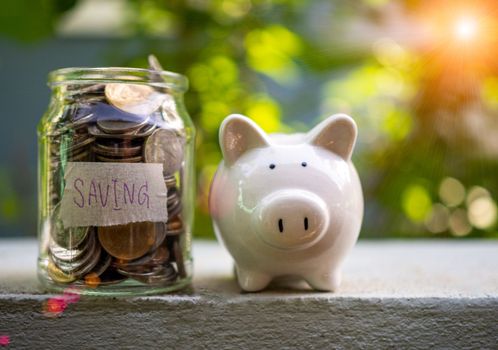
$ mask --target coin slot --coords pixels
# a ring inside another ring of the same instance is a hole
[[[284,228],[283,225],[283,220],[281,219],[279,219],[278,224],[280,233],[283,233]]]
[[[304,228],[306,232],[308,229],[308,219],[306,216],[304,219]]]

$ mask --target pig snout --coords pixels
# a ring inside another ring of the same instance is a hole
[[[303,190],[295,190],[289,191],[283,190],[272,193],[264,198],[258,205],[256,219],[256,230],[263,240],[268,244],[274,247],[282,249],[302,249],[311,246],[321,238],[328,228],[329,222],[329,214],[326,204],[320,197],[313,193]]]

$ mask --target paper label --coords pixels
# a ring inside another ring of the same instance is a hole
[[[167,191],[163,176],[163,165],[159,163],[110,163],[88,162],[68,162],[64,176],[66,185],[63,194],[60,213],[64,227],[91,226],[107,226],[145,221],[160,222],[167,221],[168,216],[167,209]]]

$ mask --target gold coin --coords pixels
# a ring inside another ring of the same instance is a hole
[[[135,259],[140,257],[147,253],[156,242],[156,227],[155,223],[149,222],[141,222],[123,225],[107,226],[98,228],[98,234],[99,240],[102,246],[109,254],[118,259],[129,260]]]
[[[148,115],[159,109],[165,98],[164,94],[158,93],[151,87],[146,85],[117,83],[106,84],[105,91],[105,95],[108,102],[115,107],[123,111],[134,114],[144,115]]]
[[[53,261],[49,260],[47,268],[47,272],[50,278],[56,282],[61,283],[68,283],[73,282],[76,278],[74,275],[65,273],[57,267]]]

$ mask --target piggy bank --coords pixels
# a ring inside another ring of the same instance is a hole
[[[221,124],[219,136],[223,159],[217,170],[211,185],[209,204],[215,232],[219,241],[226,247],[234,259],[237,278],[241,288],[246,291],[258,291],[264,289],[276,277],[290,276],[302,278],[314,289],[324,291],[335,291],[341,282],[341,266],[345,257],[354,245],[359,234],[363,213],[363,201],[361,185],[351,157],[357,134],[357,127],[352,118],[342,113],[327,118],[306,134],[267,134],[255,123],[243,115],[230,115]]]

